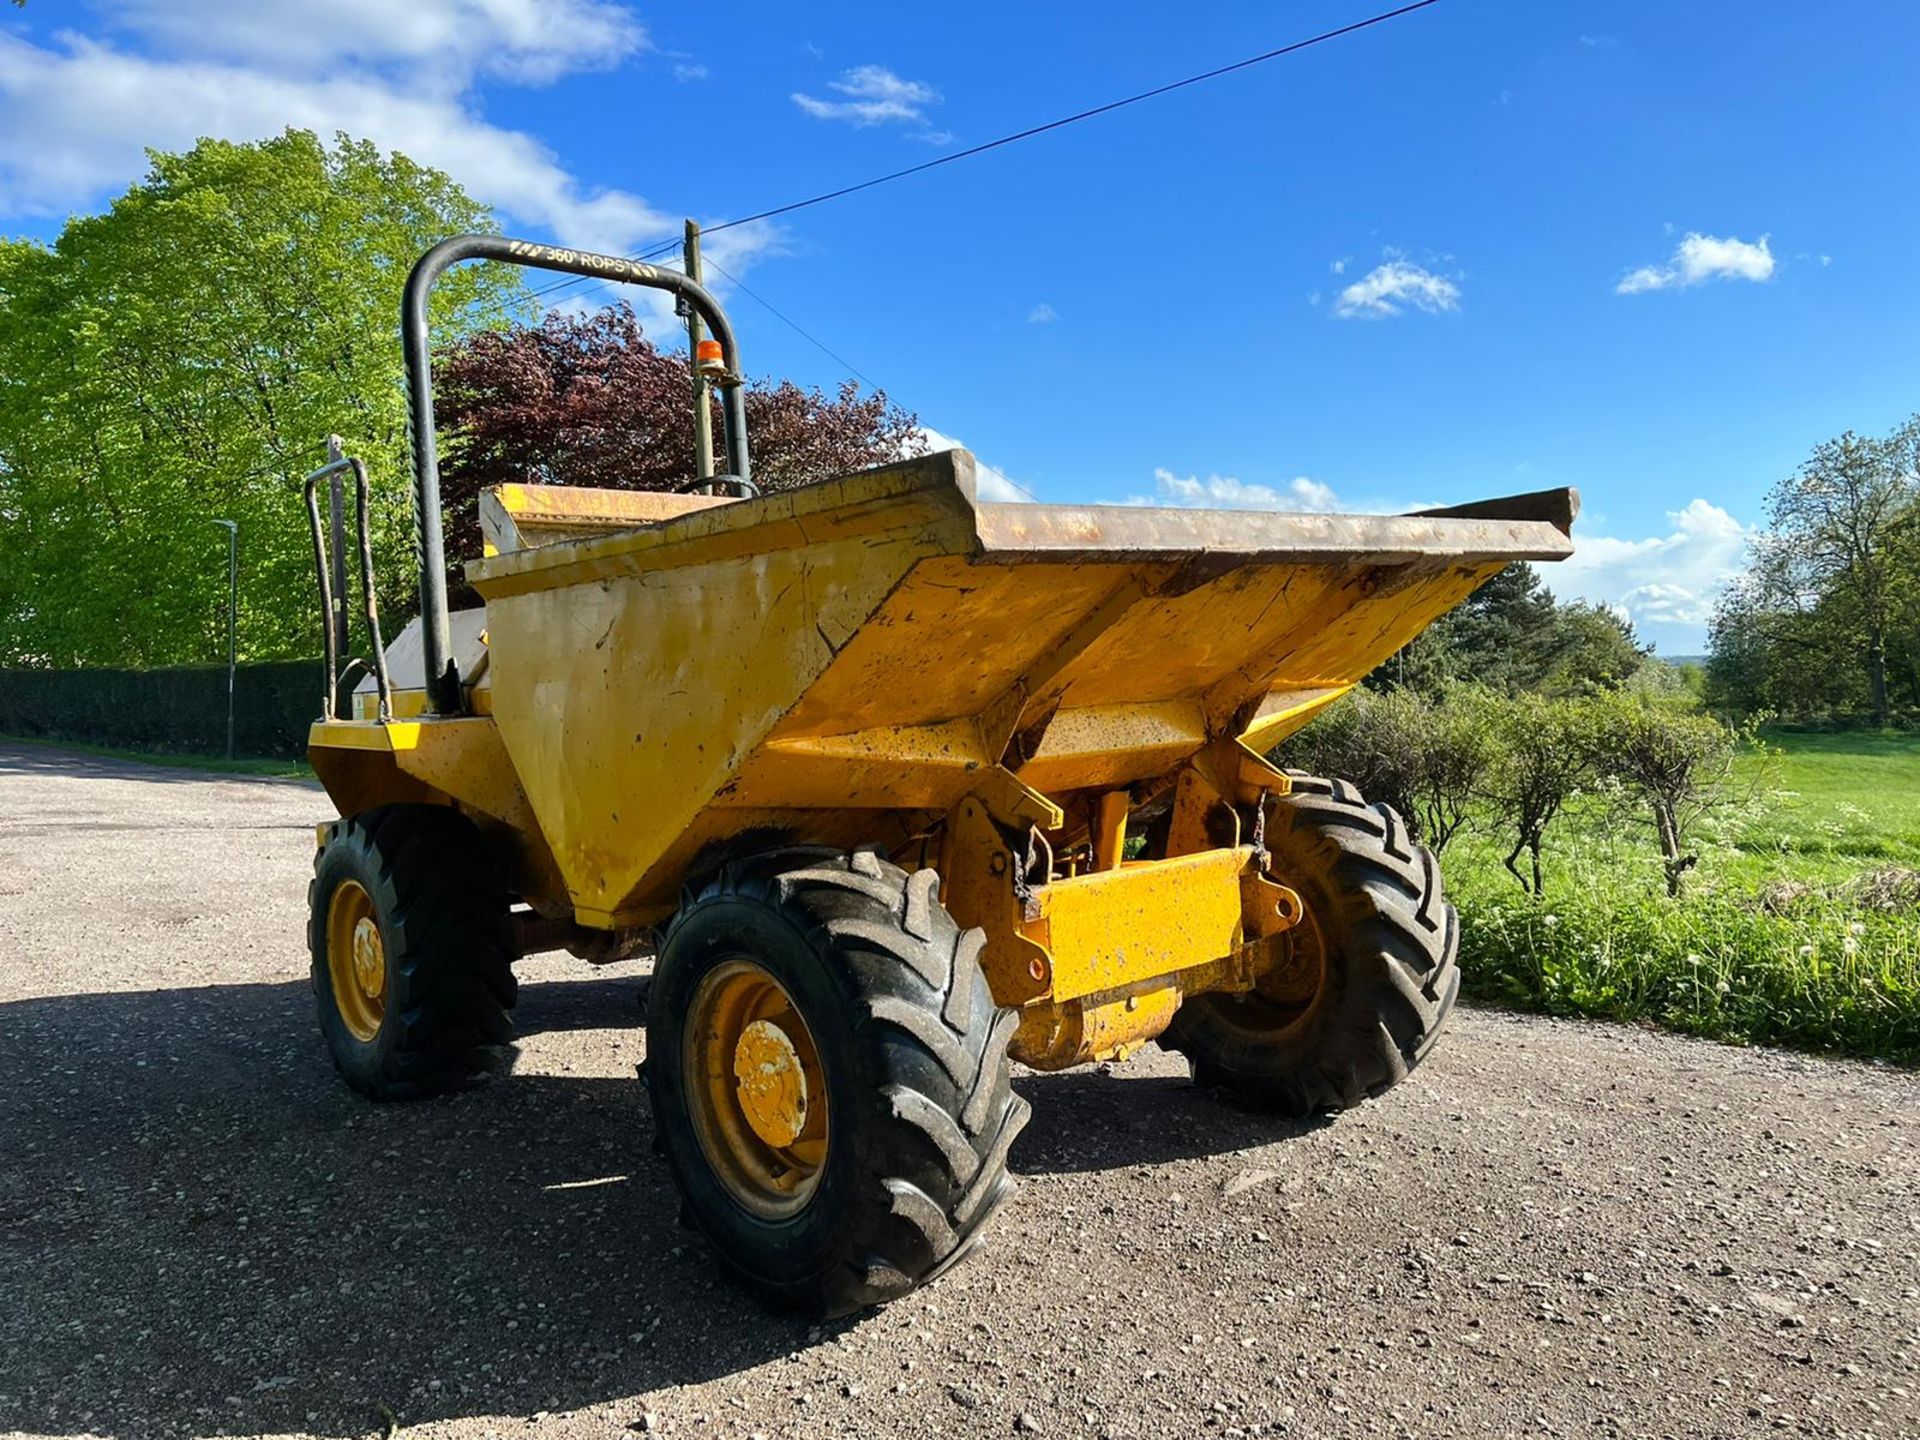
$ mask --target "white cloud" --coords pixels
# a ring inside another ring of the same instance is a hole
[[[1046,324],[1054,322],[1058,317],[1057,313],[1050,304],[1043,302],[1033,307],[1026,318],[1030,324]]]
[[[341,0],[324,7],[288,0],[104,0],[101,12],[110,28],[135,35],[146,48],[138,53],[101,38],[63,30],[43,44],[0,33],[0,215],[59,215],[94,204],[145,173],[145,146],[182,150],[207,135],[244,142],[303,127],[327,137],[342,130],[439,168],[499,211],[507,228],[534,232],[582,249],[628,254],[678,235],[681,221],[628,190],[583,184],[544,143],[526,132],[489,124],[479,107],[476,91],[483,78],[542,83],[570,70],[604,68],[647,47],[645,31],[625,8],[595,0],[412,0],[404,8],[379,0]],[[777,240],[777,231],[742,226],[713,238],[714,259],[735,271]],[[628,292],[659,329],[669,310],[646,292]]]
[[[1245,482],[1235,477],[1218,475],[1181,477],[1161,466],[1154,470],[1156,493],[1152,496],[1129,497],[1126,504],[1205,508],[1252,509],[1296,512],[1333,513],[1341,507],[1332,486],[1305,476],[1295,477],[1283,488]]]
[[[990,465],[975,454],[977,494],[980,501],[994,503],[1030,503],[1036,498],[1029,488],[1016,482],[996,467]],[[952,449],[968,449],[964,442],[924,425],[916,431],[912,441],[912,453],[932,453]]]
[[[605,0],[410,0],[399,6],[388,0],[207,0],[101,0],[97,7],[110,26],[136,34],[151,48],[176,55],[229,61],[300,73],[340,66],[404,65],[459,79],[482,73],[522,83],[547,83],[578,70],[611,68],[648,45],[646,30],[628,8]]]
[[[243,141],[276,134],[290,125],[326,134],[341,128],[440,168],[519,219],[548,227],[563,240],[584,248],[616,250],[673,232],[677,223],[627,191],[584,188],[530,135],[492,126],[456,97],[406,87],[365,72],[342,71],[331,76],[291,76],[224,61],[153,58],[131,54],[70,33],[48,50],[0,35],[0,212],[54,212],[135,178],[145,169],[143,147],[184,148],[202,134]]]
[[[858,127],[900,122],[926,123],[924,107],[941,99],[932,87],[917,81],[906,80],[885,67],[867,64],[844,71],[840,78],[827,86],[845,99],[822,99],[796,91],[790,98],[805,113],[817,119],[846,121]]]
[[[1575,534],[1575,555],[1542,570],[1551,588],[1563,598],[1581,598],[1613,609],[1642,626],[1676,626],[1699,632],[1709,621],[1716,598],[1745,566],[1752,530],[1724,509],[1698,497],[1680,510],[1667,513],[1668,533],[1636,539]]]
[[[709,78],[710,71],[706,65],[695,62],[680,61],[673,64],[672,71],[675,79],[682,82],[703,81]]]
[[[1390,259],[1340,291],[1333,313],[1342,317],[1382,318],[1399,314],[1405,306],[1431,312],[1458,310],[1461,292],[1454,282],[1405,260]]]
[[[1344,274],[1353,257],[1343,257],[1330,262],[1329,269],[1333,275],[1339,276]]]
[[[1686,288],[1713,280],[1736,279],[1765,283],[1774,274],[1776,263],[1765,234],[1754,244],[1730,236],[1723,238],[1688,231],[1665,266],[1642,266],[1625,275],[1616,285],[1616,294],[1635,294],[1664,289]]]

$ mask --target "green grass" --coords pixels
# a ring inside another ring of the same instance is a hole
[[[1680,901],[1668,899],[1650,837],[1591,806],[1576,807],[1549,836],[1547,894],[1538,900],[1525,894],[1499,864],[1504,848],[1492,835],[1463,834],[1446,853],[1447,878],[1463,919],[1463,966],[1470,995],[1552,1013],[1643,1020],[1736,1042],[1768,1043],[1920,1062],[1920,902],[1892,911],[1864,906],[1846,887],[1863,875],[1892,868],[1920,869],[1920,735],[1815,735],[1775,732],[1766,737],[1779,754],[1751,764],[1750,779],[1770,781],[1775,794],[1702,838],[1701,861]]]
[[[223,757],[178,753],[154,752],[114,748],[80,742],[0,734],[0,743],[31,746],[75,752],[106,758],[131,761],[158,766],[206,772],[275,778],[313,779],[313,770],[304,761],[263,758],[237,758],[229,761]]]
[[[1768,862],[1766,868],[1806,878],[1824,871],[1848,872],[1876,862],[1920,868],[1920,734],[1885,732],[1822,734],[1775,730],[1765,734],[1766,743],[1778,752],[1768,765],[1778,796],[1769,814],[1745,829],[1736,842],[1743,853]],[[1758,773],[1763,766],[1749,761],[1749,772]]]

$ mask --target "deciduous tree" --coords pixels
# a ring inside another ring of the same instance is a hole
[[[1714,631],[1714,668],[1719,692],[1748,695],[1810,682],[1817,695],[1843,695],[1849,677],[1857,677],[1868,713],[1882,726],[1892,718],[1893,681],[1911,683],[1917,701],[1920,695],[1920,625],[1913,613],[1914,596],[1920,593],[1920,535],[1920,416],[1882,439],[1849,432],[1819,445],[1798,470],[1775,486],[1768,499],[1768,530],[1755,542],[1753,567],[1722,607]]]
[[[1594,774],[1595,747],[1590,707],[1577,700],[1547,698],[1525,692],[1495,707],[1490,714],[1495,740],[1495,758],[1488,775],[1485,794],[1515,842],[1503,862],[1516,879],[1535,896],[1542,893],[1544,884],[1543,850],[1546,833],[1570,800],[1591,782]],[[1524,871],[1519,863],[1523,854],[1529,857],[1530,866]]]
[[[1440,854],[1465,822],[1496,758],[1491,724],[1501,699],[1479,687],[1459,686],[1435,700],[1408,686],[1382,693],[1359,688],[1281,748],[1285,763],[1319,774],[1350,780],[1371,800],[1387,804],[1403,816],[1416,839]]]
[[[1613,695],[1591,700],[1596,764],[1602,775],[1617,782],[1645,812],[1653,827],[1662,858],[1668,895],[1680,895],[1685,876],[1699,861],[1691,845],[1694,829],[1706,816],[1735,797],[1735,758],[1751,739],[1712,716],[1678,704],[1636,695]]]
[[[1510,694],[1528,690],[1555,695],[1594,693],[1620,686],[1646,662],[1647,649],[1638,642],[1629,623],[1602,606],[1557,601],[1535,568],[1523,561],[1505,568],[1378,670],[1368,682],[1377,689],[1409,686],[1435,697],[1451,685],[1463,682]]]
[[[150,665],[214,659],[224,653],[225,542],[213,516],[240,523],[239,651],[244,659],[315,653],[321,625],[297,477],[322,461],[324,436],[336,430],[369,462],[379,493],[375,530],[390,602],[403,594],[410,574],[404,404],[397,320],[402,283],[417,255],[450,232],[492,228],[487,211],[444,175],[345,136],[330,145],[302,130],[253,144],[206,140],[183,154],[152,153],[150,173],[100,214],[72,219],[53,246],[0,241],[0,516],[6,524],[0,593],[0,665]],[[471,265],[448,273],[434,297],[435,323],[449,333],[500,322],[524,293],[515,271]]]
[[[451,525],[450,554],[478,554],[474,499],[481,487],[506,482],[542,482],[636,490],[668,490],[694,477],[694,415],[689,368],[685,356],[661,351],[647,338],[633,310],[623,303],[587,315],[551,314],[538,326],[475,334],[448,348],[437,362],[441,419],[451,438],[443,485]],[[906,453],[915,443],[917,420],[878,392],[862,396],[850,381],[832,396],[784,381],[750,383],[745,399],[755,481],[765,490],[785,489],[880,464]],[[714,435],[723,433],[715,403]]]

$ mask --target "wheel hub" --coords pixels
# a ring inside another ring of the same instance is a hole
[[[354,978],[362,994],[371,1000],[380,998],[384,994],[385,966],[383,948],[377,923],[369,916],[361,916],[356,920],[352,940],[352,965]]]
[[[769,1020],[755,1020],[744,1027],[734,1051],[733,1066],[739,1103],[750,1127],[763,1142],[779,1150],[791,1146],[805,1130],[809,1097],[805,1072],[799,1052],[787,1032]]]

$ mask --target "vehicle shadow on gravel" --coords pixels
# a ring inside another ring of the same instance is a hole
[[[139,1436],[303,1431],[338,1436],[380,1433],[390,1412],[401,1424],[563,1410],[731,1374],[817,1340],[804,1321],[772,1314],[720,1275],[700,1239],[677,1224],[678,1198],[650,1153],[651,1123],[639,1085],[624,1079],[516,1074],[462,1094],[410,1105],[372,1106],[347,1092],[324,1059],[304,982],[45,998],[0,1004],[0,1431]],[[1222,1106],[1182,1081],[1082,1073],[1021,1078],[1036,1116],[1014,1151],[1015,1168],[1041,1173],[1117,1168],[1271,1142],[1299,1129]],[[637,1025],[632,979],[526,985],[518,1018],[527,1033]]]
[[[1022,1078],[1016,1085],[1033,1105],[1033,1117],[1011,1153],[1014,1170],[1030,1174],[1065,1174],[1112,1170],[1222,1154],[1297,1138],[1330,1123],[1327,1119],[1293,1120],[1240,1107],[1224,1095],[1200,1089],[1184,1076],[1128,1075],[1125,1070],[1082,1069]]]

